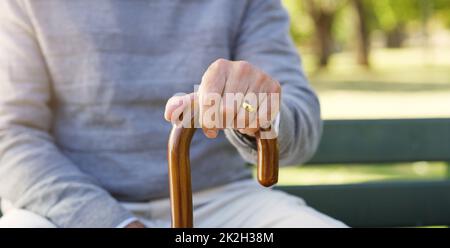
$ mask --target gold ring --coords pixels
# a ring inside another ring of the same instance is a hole
[[[251,112],[250,113],[255,111],[255,109],[251,104],[246,101],[245,100],[242,104],[242,106],[247,112]]]

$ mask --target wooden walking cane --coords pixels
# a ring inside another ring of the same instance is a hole
[[[189,151],[191,141],[196,129],[194,127],[193,120],[191,120],[191,128],[186,128],[174,126],[171,131],[168,143],[168,156],[169,178],[171,206],[172,220],[172,227],[177,228],[189,228],[193,227],[193,217],[192,196]],[[277,139],[262,139],[257,133],[257,147],[258,151],[257,170],[257,178],[261,185],[268,187],[276,183],[278,179],[278,146]]]

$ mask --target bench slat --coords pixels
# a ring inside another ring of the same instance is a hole
[[[277,188],[305,199],[308,205],[312,206],[320,211],[340,220],[353,227],[365,227],[418,226],[441,225],[450,225],[450,181],[436,181],[418,182],[409,182],[370,183],[360,184],[308,186],[279,186]]]
[[[308,164],[327,163],[372,163],[395,162],[430,161],[450,161],[450,119],[399,119],[397,120],[330,120],[324,122],[324,130],[322,140],[316,154]]]

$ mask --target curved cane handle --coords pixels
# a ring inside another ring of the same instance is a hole
[[[193,215],[192,198],[191,179],[189,153],[190,145],[193,136],[196,130],[195,128],[186,128],[174,126],[171,131],[168,143],[168,157],[169,179],[171,206],[172,220],[172,227],[179,228],[186,228],[193,227]],[[258,134],[257,137],[258,160],[257,169],[257,178],[261,185],[268,187],[276,183],[278,179],[278,146],[277,139],[260,139]]]

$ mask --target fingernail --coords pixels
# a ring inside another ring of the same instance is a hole
[[[213,138],[215,138],[217,134],[218,133],[214,130],[209,130],[206,132],[208,137]]]

